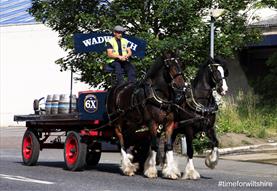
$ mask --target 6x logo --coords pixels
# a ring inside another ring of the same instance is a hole
[[[84,100],[84,108],[87,112],[92,113],[96,112],[98,109],[98,100],[96,96],[92,94],[90,94],[86,96]]]

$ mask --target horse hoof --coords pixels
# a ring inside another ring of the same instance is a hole
[[[134,172],[129,169],[125,169],[124,171],[122,168],[122,173],[127,176],[133,176],[134,174]]]
[[[162,173],[164,177],[172,179],[178,179],[176,178],[181,177],[181,173],[178,168],[178,166],[174,163],[170,165],[166,164],[163,166]]]
[[[208,168],[213,169],[214,169],[217,164],[218,161],[217,160],[213,162],[214,161],[212,161],[208,158],[205,159],[205,164]]]
[[[212,151],[206,156],[205,163],[206,166],[211,169],[214,169],[218,162],[219,154],[218,150],[216,149],[213,151]]]
[[[122,171],[124,175],[129,176],[134,176],[136,171],[136,169],[132,168],[128,168],[124,170],[122,170]]]
[[[127,176],[134,176],[135,175],[134,172],[124,171],[123,174]]]
[[[175,169],[168,170],[170,169],[164,169],[162,172],[164,178],[172,179],[175,180],[179,178],[180,176],[181,178],[181,174],[178,169],[173,170]]]
[[[192,180],[196,180],[200,178],[200,174],[196,171],[188,171],[190,172],[186,172],[185,175],[181,178],[183,179]]]
[[[157,178],[157,169],[155,167],[151,167],[147,169],[144,173],[145,176],[149,178]]]
[[[134,176],[136,171],[137,171],[139,165],[137,164],[139,163],[133,163],[135,164],[130,163],[127,165],[123,165],[121,168],[122,171],[124,175],[130,176]]]
[[[178,177],[181,177],[181,172],[178,171],[176,174]]]
[[[176,174],[170,174],[172,175],[167,175],[163,177],[165,178],[174,180],[178,179],[178,175]]]

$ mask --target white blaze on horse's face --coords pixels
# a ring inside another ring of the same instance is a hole
[[[225,95],[228,90],[228,88],[224,74],[224,70],[222,66],[219,65],[217,68],[218,71],[220,72],[222,80],[222,88],[221,86],[222,90],[221,95]]]

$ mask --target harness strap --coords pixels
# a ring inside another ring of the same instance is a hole
[[[206,107],[200,103],[199,103],[194,99],[194,95],[193,94],[192,89],[190,89],[190,99],[186,99],[188,100],[186,102],[189,107],[197,112],[204,114],[205,113],[214,113],[219,109],[215,106],[217,105],[210,107]]]
[[[173,104],[173,101],[169,101],[162,98],[158,96],[156,92],[153,88],[152,86],[149,87],[150,91],[149,94],[150,94],[148,98],[149,98],[148,101],[150,103],[154,106],[155,106],[163,110],[168,112],[169,111],[170,111]]]

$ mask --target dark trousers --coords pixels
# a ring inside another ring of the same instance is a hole
[[[117,81],[118,86],[119,85],[123,83],[124,83],[124,76],[123,78],[124,73],[126,73],[128,77],[128,82],[135,82],[136,80],[136,70],[134,66],[130,62],[126,61],[117,61],[117,60],[111,63],[113,64],[110,64],[114,67]]]

